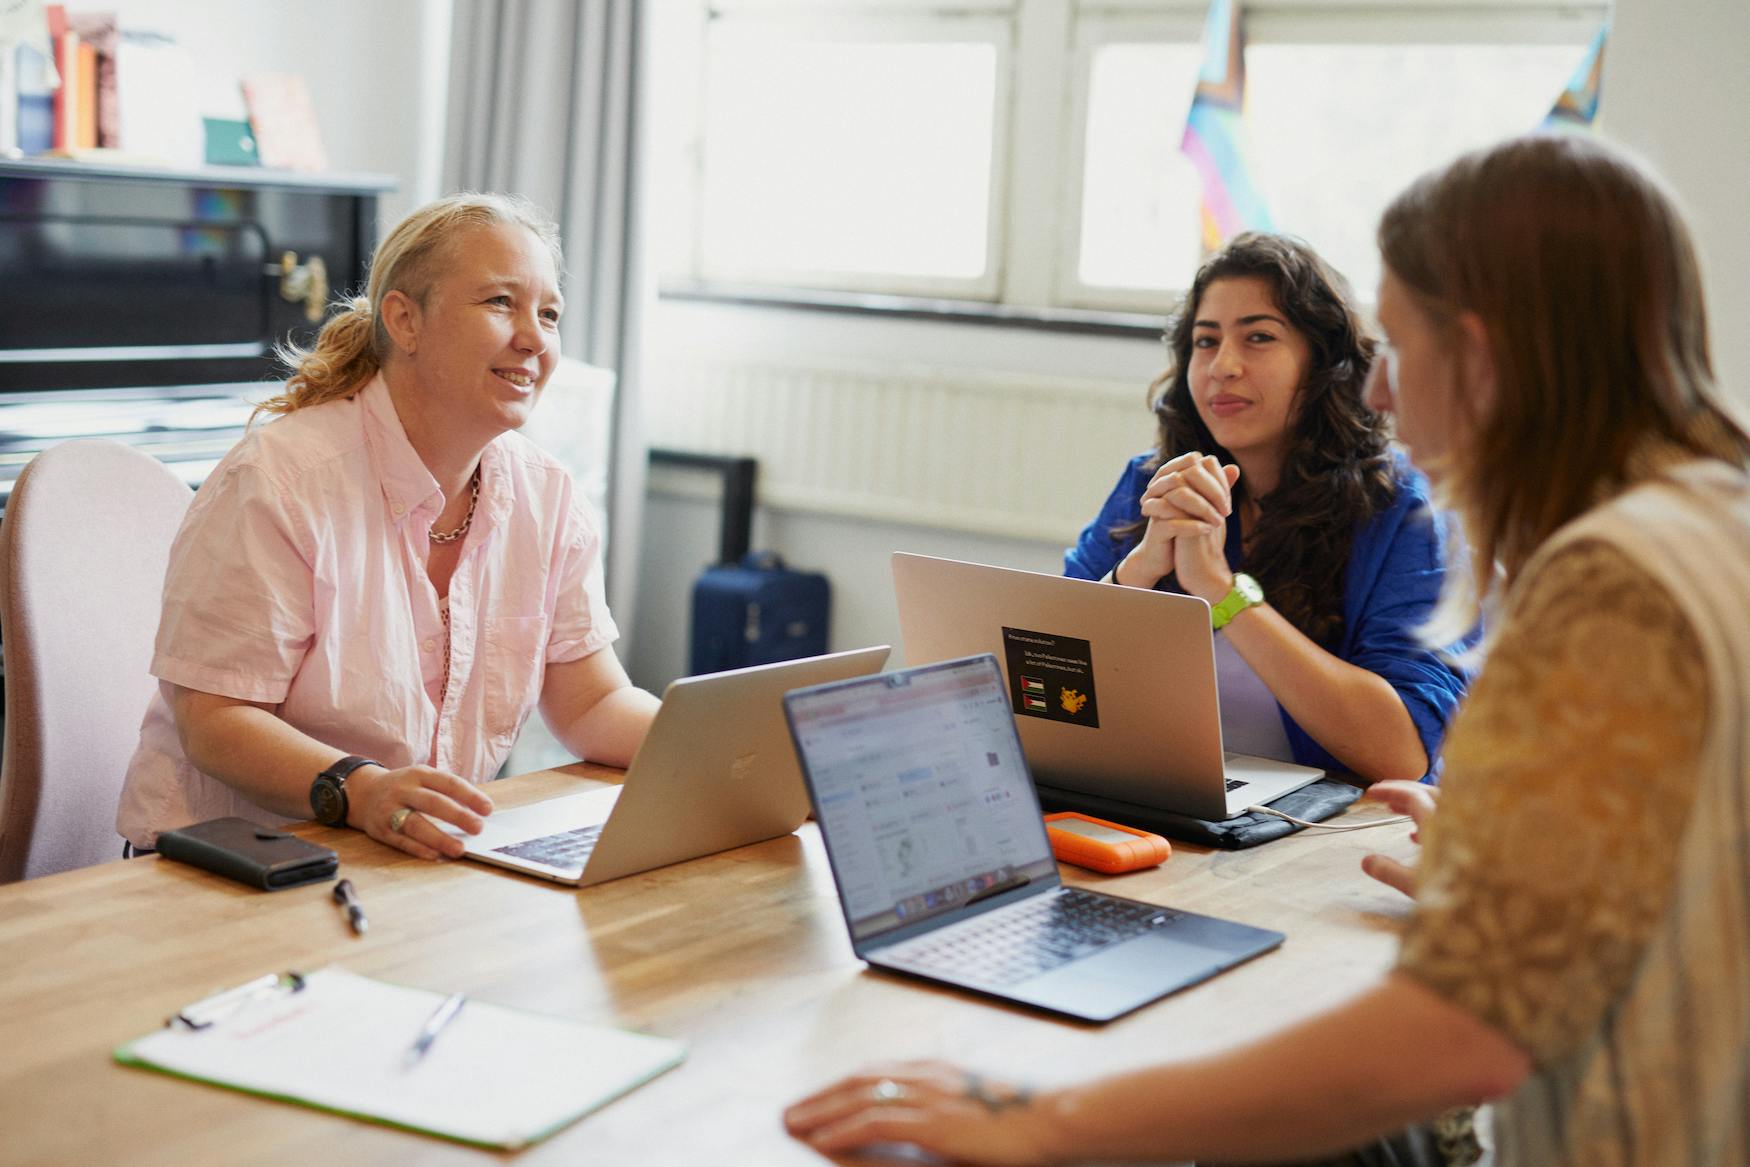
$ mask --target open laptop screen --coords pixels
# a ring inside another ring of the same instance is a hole
[[[861,942],[1025,883],[1056,878],[1056,867],[995,659],[989,654],[791,693],[786,706],[853,938]]]

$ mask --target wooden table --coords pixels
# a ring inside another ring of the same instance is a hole
[[[1349,994],[1389,965],[1407,901],[1361,874],[1358,859],[1370,849],[1408,857],[1407,827],[1293,837],[1234,854],[1180,845],[1164,868],[1114,878],[1064,867],[1070,882],[1285,931],[1280,950],[1102,1028],[1063,1021],[868,970],[852,955],[820,840],[811,822],[795,835],[578,892],[468,861],[433,865],[401,856],[355,832],[303,825],[296,832],[336,849],[370,916],[368,936],[354,938],[324,883],[267,895],[160,858],[122,861],[0,888],[0,1164],[466,1163],[505,1156],[112,1064],[110,1052],[198,997],[268,972],[336,964],[389,981],[678,1038],[690,1047],[683,1065],[515,1158],[532,1163],[820,1164],[821,1157],[782,1133],[780,1108],[810,1089],[873,1060],[939,1055],[1041,1083],[1213,1049],[1256,1034]],[[494,784],[497,805],[510,807],[616,777],[618,772],[577,765]],[[1364,805],[1343,822],[1384,815]]]

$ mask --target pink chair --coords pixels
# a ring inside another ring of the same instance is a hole
[[[82,440],[56,445],[36,457],[18,478],[0,524],[0,633],[5,675],[4,743],[0,755],[0,884],[121,858],[121,841],[114,826],[120,788],[155,681],[148,673],[169,549],[193,495],[190,489],[158,460],[116,441]]]

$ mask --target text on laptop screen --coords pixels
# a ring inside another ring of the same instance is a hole
[[[854,938],[861,940],[1055,873],[1056,869],[1014,727],[1014,717],[993,659],[985,658],[881,676],[791,698],[790,711]]]

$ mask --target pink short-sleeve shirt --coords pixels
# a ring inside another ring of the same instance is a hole
[[[370,757],[391,768],[423,762],[480,783],[492,779],[540,694],[546,664],[582,659],[618,638],[603,597],[599,532],[565,468],[517,433],[501,434],[482,454],[479,500],[450,585],[448,631],[424,565],[429,531],[445,499],[408,440],[380,375],[353,397],[309,407],[257,428],[228,454],[198,493],[172,548],[151,672],[165,683],[270,705],[287,723],[341,752]],[[160,830],[229,814],[273,824],[285,821],[192,767],[181,751],[172,714],[161,693],[151,701],[125,780],[117,819],[119,832],[138,847],[152,847]],[[442,687],[447,644],[450,681]]]

